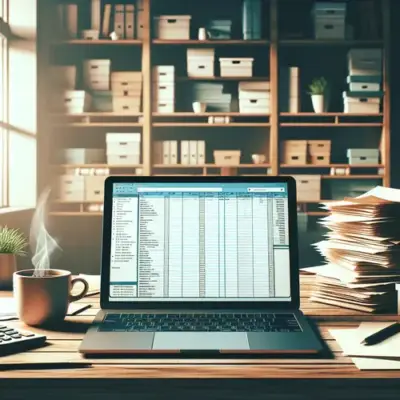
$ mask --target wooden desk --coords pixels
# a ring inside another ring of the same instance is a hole
[[[146,359],[93,359],[93,367],[85,369],[65,370],[14,371],[0,372],[0,399],[39,398],[48,399],[50,394],[57,400],[62,398],[77,399],[108,399],[117,393],[136,399],[171,398],[209,399],[213,398],[234,400],[243,398],[284,399],[319,399],[398,399],[400,391],[400,371],[359,371],[349,358],[343,356],[338,346],[327,330],[334,327],[356,327],[361,321],[382,320],[393,320],[398,316],[377,316],[311,303],[308,299],[314,277],[303,275],[301,279],[302,310],[312,319],[332,353],[331,359],[254,359],[220,360]],[[98,296],[82,299],[81,303],[89,303],[94,306],[81,315],[68,318],[61,331],[41,331],[48,336],[48,345],[40,349],[1,358],[0,362],[37,362],[80,361],[84,359],[76,352],[85,331],[99,308]],[[12,327],[24,327],[20,322],[9,322]],[[11,296],[10,292],[0,294]]]

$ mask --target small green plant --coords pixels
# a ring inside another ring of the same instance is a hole
[[[0,254],[11,254],[21,256],[27,255],[25,249],[27,245],[27,241],[23,234],[17,229],[13,229],[6,227],[0,227]]]
[[[312,95],[324,95],[327,93],[328,89],[328,84],[327,80],[323,77],[319,77],[321,78],[314,78],[312,82],[309,86],[309,94]]]

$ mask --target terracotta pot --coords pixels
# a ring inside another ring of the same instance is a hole
[[[16,256],[13,254],[0,254],[0,289],[12,289],[13,281],[13,273],[16,272]]]

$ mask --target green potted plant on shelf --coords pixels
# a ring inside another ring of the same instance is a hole
[[[322,113],[328,111],[329,95],[329,86],[327,80],[323,77],[318,78],[314,78],[312,82],[309,86],[309,93],[311,96],[313,107],[315,113]]]
[[[26,255],[25,249],[27,245],[27,241],[23,234],[17,229],[13,229],[6,227],[0,227],[0,288],[4,289],[8,289],[12,288],[13,274],[16,270],[16,257]]]

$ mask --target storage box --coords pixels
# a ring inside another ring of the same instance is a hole
[[[312,157],[313,155],[330,154],[331,152],[331,141],[329,140],[309,140],[307,142],[308,148],[308,152]]]
[[[189,62],[187,66],[187,73],[188,77],[214,77],[214,60],[206,60],[197,59],[189,61]]]
[[[348,54],[349,72],[350,75],[359,75],[363,76],[368,75],[382,75],[382,49],[351,49]]]
[[[377,114],[380,112],[380,108],[381,98],[379,97],[347,97],[346,93],[344,93],[344,113],[357,113],[364,114],[362,113],[371,114]]]
[[[89,30],[83,30],[81,33],[82,39],[87,40],[98,40],[99,38],[100,33],[99,30],[91,29]]]
[[[314,15],[321,18],[334,18],[345,19],[347,6],[345,2],[334,2],[330,1],[328,2],[316,2],[314,6]]]
[[[76,85],[76,66],[51,66],[50,69],[51,78],[51,82],[54,87],[69,90],[74,90]]]
[[[140,155],[122,155],[108,154],[107,157],[107,164],[112,165],[139,165],[140,163]]]
[[[153,85],[153,97],[157,102],[161,100],[169,100],[174,101],[175,97],[175,84],[173,83],[158,83]]]
[[[160,39],[169,40],[186,40],[190,39],[190,26],[191,16],[187,15],[162,15],[158,17],[154,17],[154,27],[155,37]]]
[[[347,83],[349,83],[349,87],[350,91],[357,92],[376,92],[380,91],[381,87],[381,77],[379,76],[376,77],[376,82],[372,82],[365,77],[359,76],[348,76],[347,79]]]
[[[214,161],[217,166],[235,166],[240,164],[241,151],[239,150],[217,150],[213,152],[214,156]]]
[[[71,91],[69,90],[64,92],[58,97],[53,97],[53,101],[52,105],[56,110],[61,112],[65,112],[69,114],[82,113],[89,110],[91,105],[91,96],[84,91]]]
[[[167,82],[174,82],[175,80],[175,67],[173,66],[167,65],[161,66],[162,65],[153,67],[152,77],[154,82],[162,83]]]
[[[253,77],[253,64],[254,58],[220,58],[221,77]]]
[[[240,98],[239,101],[239,106],[240,112],[254,112],[269,113],[270,111],[270,99],[266,98],[256,99],[257,98],[250,99],[252,98]]]
[[[92,176],[85,176],[85,201],[102,202],[104,201],[104,187],[106,176],[96,176],[90,175]]]
[[[296,181],[297,193],[297,200],[302,202],[313,201],[320,201],[321,193],[321,175],[293,175],[293,177]]]
[[[307,140],[285,140],[282,145],[281,157],[284,164],[293,165],[305,165],[307,162]]]
[[[58,196],[60,200],[65,201],[69,201],[73,202],[84,201],[85,197],[85,185],[84,176],[70,175],[63,175],[59,177],[58,192]]]
[[[75,148],[67,148],[69,149],[64,149],[60,151],[60,162],[63,164],[102,164],[105,160],[105,153],[104,149]]]
[[[106,137],[107,151],[107,155],[140,155],[141,149],[141,133],[107,133]]]
[[[134,82],[142,82],[142,73],[137,71],[117,71],[111,73],[111,80],[113,83],[116,82],[122,82],[120,83],[129,82],[127,83]]]
[[[153,111],[159,113],[166,113],[166,114],[170,113],[174,113],[175,109],[175,105],[174,102],[170,101],[159,101],[161,102],[157,102],[153,103]]]
[[[329,20],[323,19],[325,20],[318,20],[318,18],[315,22],[315,39],[345,39],[345,35],[346,27],[344,21]]]
[[[86,77],[99,76],[105,76],[103,75],[110,76],[111,62],[109,59],[91,59],[89,60],[85,60],[83,63],[83,74],[86,79]]]
[[[135,113],[139,113],[140,111],[141,99],[136,97],[122,96],[113,96],[113,110],[114,112],[130,114]]]
[[[347,155],[349,162],[350,165],[379,164],[379,149],[348,149],[347,151]]]

